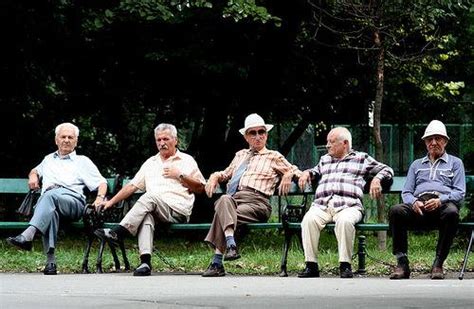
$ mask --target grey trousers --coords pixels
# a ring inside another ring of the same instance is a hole
[[[152,253],[155,221],[169,223],[183,223],[188,221],[187,217],[174,211],[170,206],[157,195],[147,192],[142,195],[122,220],[119,224],[127,229],[134,236],[138,234],[138,243],[140,255]]]
[[[260,194],[248,191],[238,191],[232,196],[226,194],[221,196],[215,203],[215,212],[211,227],[205,239],[213,248],[217,248],[220,252],[225,252],[226,244],[224,230],[228,227],[233,225],[234,231],[238,225],[247,223],[266,222],[269,218],[271,214],[271,206],[269,203],[268,199]]]
[[[72,221],[77,221],[82,217],[85,205],[85,200],[81,195],[71,190],[64,188],[56,188],[47,191],[41,195],[35,207],[33,216],[29,223],[32,226],[38,229],[43,235],[43,248],[46,253],[50,248],[54,248],[57,241],[57,235],[59,227],[60,218]]]

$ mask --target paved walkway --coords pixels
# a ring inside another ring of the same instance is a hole
[[[2,273],[0,277],[0,308],[145,308],[296,308],[438,308],[474,308],[474,280],[471,276],[463,280],[451,279],[436,281],[425,279],[415,279],[395,281],[384,278],[356,278],[352,279],[324,278],[301,279],[294,277],[285,278],[264,276],[229,276],[218,278],[203,278],[197,275],[155,274],[149,277],[134,277],[129,274],[94,274],[86,275],[78,274],[50,276],[39,274],[10,274]]]

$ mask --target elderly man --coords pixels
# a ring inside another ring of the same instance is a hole
[[[41,163],[30,171],[28,184],[31,189],[36,189],[40,187],[40,176],[42,180],[42,186],[41,195],[35,207],[33,216],[29,223],[29,227],[22,233],[15,237],[10,237],[6,240],[11,244],[28,251],[32,249],[32,241],[37,231],[43,233],[43,245],[47,258],[46,266],[43,271],[45,275],[57,275],[56,259],[54,254],[60,218],[76,221],[82,217],[86,201],[83,192],[84,186],[93,191],[97,190],[97,196],[94,203],[97,207],[104,200],[107,189],[107,183],[94,164],[88,157],[76,154],[75,149],[77,145],[79,134],[78,127],[70,123],[62,123],[55,128],[55,140],[58,150],[46,156]]]
[[[408,256],[407,230],[418,228],[439,228],[439,235],[436,250],[436,255],[431,270],[431,279],[444,279],[443,264],[449,253],[450,248],[456,233],[459,220],[459,207],[465,195],[466,186],[464,166],[460,159],[447,153],[445,149],[449,139],[445,126],[441,121],[433,120],[427,127],[422,137],[428,152],[425,157],[415,160],[410,166],[402,194],[403,204],[396,205],[391,208],[389,214],[389,219],[393,240],[393,253],[397,259],[397,266],[389,279],[408,279],[410,275]]]
[[[351,263],[355,234],[355,224],[362,220],[363,212],[362,197],[366,178],[373,177],[370,187],[370,196],[377,199],[381,193],[381,181],[385,179],[390,180],[393,176],[393,170],[385,164],[380,163],[365,153],[352,150],[352,138],[350,132],[345,127],[336,127],[330,131],[327,137],[327,146],[328,154],[322,156],[318,164],[313,169],[305,171],[299,179],[299,185],[302,189],[311,178],[320,177],[314,200],[311,207],[305,215],[301,224],[303,245],[305,257],[306,268],[297,276],[301,278],[319,277],[319,269],[317,257],[320,232],[328,223],[335,222],[335,230],[338,246],[341,278],[353,278]]]
[[[155,221],[171,223],[185,223],[189,221],[195,198],[194,193],[200,193],[204,191],[205,180],[195,160],[189,155],[177,150],[178,140],[177,130],[174,125],[163,123],[157,126],[154,131],[158,154],[150,158],[145,162],[132,180],[113,197],[102,206],[106,209],[127,198],[138,190],[145,191],[116,228],[112,229],[99,229],[95,232],[97,236],[116,242],[120,238],[130,234],[134,236],[138,234],[138,244],[140,256],[140,264],[133,273],[134,276],[150,276],[152,267],[151,260]]]
[[[258,222],[266,222],[271,214],[271,206],[268,198],[274,193],[277,183],[281,180],[279,188],[280,195],[288,193],[293,175],[299,172],[296,166],[292,165],[279,152],[267,149],[266,144],[268,136],[268,131],[272,130],[273,125],[265,123],[262,117],[257,114],[249,114],[245,120],[245,127],[239,130],[250,147],[238,151],[229,166],[223,171],[214,172],[210,177],[206,186],[206,194],[211,197],[218,184],[227,181],[227,194],[222,195],[215,203],[215,213],[211,227],[205,239],[214,249],[214,256],[208,268],[201,276],[206,277],[225,276],[223,260],[230,261],[240,258],[234,236],[234,231],[239,224]]]

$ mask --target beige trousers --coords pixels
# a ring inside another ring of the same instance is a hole
[[[266,222],[271,214],[271,206],[267,198],[258,193],[247,191],[238,191],[232,196],[226,194],[221,196],[215,203],[215,214],[209,231],[205,239],[212,246],[222,252],[225,252],[226,246],[224,231],[227,227],[232,226],[235,230],[238,225],[247,223]]]
[[[359,208],[354,207],[350,207],[337,212],[330,206],[324,210],[316,206],[312,206],[305,215],[301,223],[302,235],[302,239],[305,258],[305,262],[318,262],[317,258],[319,253],[318,249],[320,234],[321,230],[330,222],[335,222],[335,232],[338,244],[339,262],[346,262],[351,263],[355,236],[355,224],[362,220],[362,213]]]
[[[160,197],[155,194],[144,193],[138,200],[122,220],[119,224],[127,229],[134,236],[138,234],[138,243],[140,255],[145,254],[152,254],[153,248],[153,242],[155,221],[169,223],[180,223],[187,222],[187,217],[176,212],[164,201]]]

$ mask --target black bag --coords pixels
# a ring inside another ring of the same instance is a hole
[[[38,189],[36,190],[29,190],[29,191],[23,201],[19,208],[18,208],[16,212],[21,215],[25,216],[29,216],[32,215],[34,206],[35,206],[40,195],[40,190]]]

